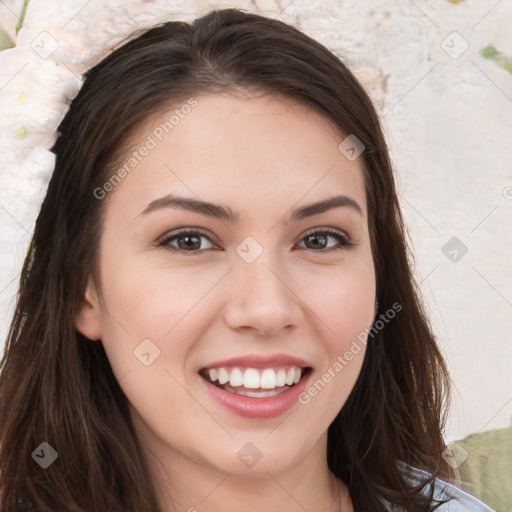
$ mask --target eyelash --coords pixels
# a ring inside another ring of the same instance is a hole
[[[207,239],[213,244],[214,243],[204,231],[199,229],[195,229],[193,230],[183,230],[166,237],[156,244],[159,247],[163,247],[174,253],[179,253],[191,256],[204,252],[206,250],[187,251],[169,245],[172,241],[185,235],[198,235]],[[340,245],[340,247],[325,249],[313,250],[315,249],[305,249],[315,253],[325,253],[342,250],[346,250],[355,245],[354,243],[350,242],[344,233],[340,231],[328,228],[307,232],[300,240],[301,241],[309,236],[318,234],[329,235],[336,239]]]

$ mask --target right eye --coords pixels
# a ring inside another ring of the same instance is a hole
[[[345,250],[355,245],[354,243],[350,241],[345,233],[337,229],[327,228],[323,229],[319,229],[311,231],[301,238],[301,242],[307,240],[309,244],[312,240],[315,245],[320,239],[320,245],[323,246],[319,248],[317,247],[312,249],[307,247],[305,248],[317,253],[326,253],[334,251]],[[337,241],[337,246],[328,246],[327,242],[330,238]]]
[[[209,237],[201,231],[197,230],[183,230],[166,237],[158,243],[158,247],[162,247],[172,252],[190,255],[194,255],[203,252],[208,249],[200,249],[201,245],[201,239],[205,239],[213,245]],[[173,241],[177,243],[177,247],[173,245]]]

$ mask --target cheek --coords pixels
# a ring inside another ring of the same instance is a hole
[[[161,435],[165,437],[165,428],[181,429],[179,417],[172,411],[180,410],[183,415],[192,417],[201,414],[183,385],[187,381],[186,366],[189,354],[204,327],[196,318],[201,306],[201,299],[218,280],[213,272],[209,274],[188,271],[184,268],[150,268],[135,257],[130,260],[105,261],[102,271],[102,283],[106,308],[108,312],[103,315],[103,343],[114,374],[137,415],[156,428],[155,421],[162,427]]]
[[[204,314],[204,307],[208,302],[208,296],[222,279],[229,267],[213,266],[206,271],[204,266],[162,264],[161,259],[158,264],[142,256],[135,256],[123,258],[121,254],[112,253],[108,258],[106,254],[102,266],[102,284],[105,306],[102,316],[103,341],[114,371],[118,376],[123,375],[133,368],[138,368],[140,361],[136,359],[140,344],[144,342],[149,351],[153,350],[159,356],[151,366],[167,368],[175,374],[182,374],[189,350],[200,336],[205,327],[199,320]]]
[[[324,269],[320,272],[311,275],[310,283],[304,291],[304,296],[308,297],[307,304],[316,315],[323,326],[322,330],[325,334],[324,339],[328,346],[328,350],[331,356],[344,352],[351,342],[373,322],[375,311],[375,278],[372,261],[367,258],[350,258],[336,269]]]
[[[331,423],[347,399],[355,384],[360,372],[366,350],[366,336],[373,323],[375,312],[375,277],[371,260],[365,259],[352,259],[336,270],[324,275],[315,274],[316,286],[310,286],[306,293],[309,298],[308,305],[318,317],[316,324],[322,334],[320,338],[325,356],[314,373],[299,401],[303,405],[309,410],[312,418],[325,428]]]

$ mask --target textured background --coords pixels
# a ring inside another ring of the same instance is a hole
[[[56,56],[84,50],[73,46],[72,38],[81,30],[92,60],[104,42],[115,40],[114,33],[129,34],[138,22],[146,26],[164,19],[190,19],[212,7],[237,6],[292,22],[342,56],[366,86],[380,111],[399,179],[399,192],[416,260],[416,272],[442,348],[448,361],[456,386],[446,438],[449,442],[471,433],[509,426],[512,418],[512,345],[509,334],[512,326],[512,273],[510,260],[512,208],[511,142],[512,96],[512,39],[509,34],[512,20],[512,2],[508,0],[417,1],[407,0],[272,1],[206,2],[31,0],[17,42],[28,47],[45,30],[61,44]],[[48,180],[43,173],[32,178],[24,167],[0,152],[0,346],[4,341],[15,299],[17,279],[34,220]],[[0,2],[0,43],[5,47],[15,40],[24,1]],[[19,120],[1,111],[0,124],[4,150],[13,147]],[[16,82],[12,70],[1,67],[0,72],[0,96],[11,90]],[[79,63],[69,61],[69,73],[81,73]],[[88,22],[95,15],[94,25]]]

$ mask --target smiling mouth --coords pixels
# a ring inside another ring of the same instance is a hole
[[[295,366],[287,366],[289,367],[271,368],[260,370],[253,368],[249,368],[243,369],[239,367],[229,368],[220,367],[220,368],[203,369],[199,371],[199,375],[208,382],[216,387],[233,394],[243,396],[257,398],[263,398],[276,396],[281,394],[292,388],[297,384],[307,375],[312,371],[311,367],[302,368]]]

